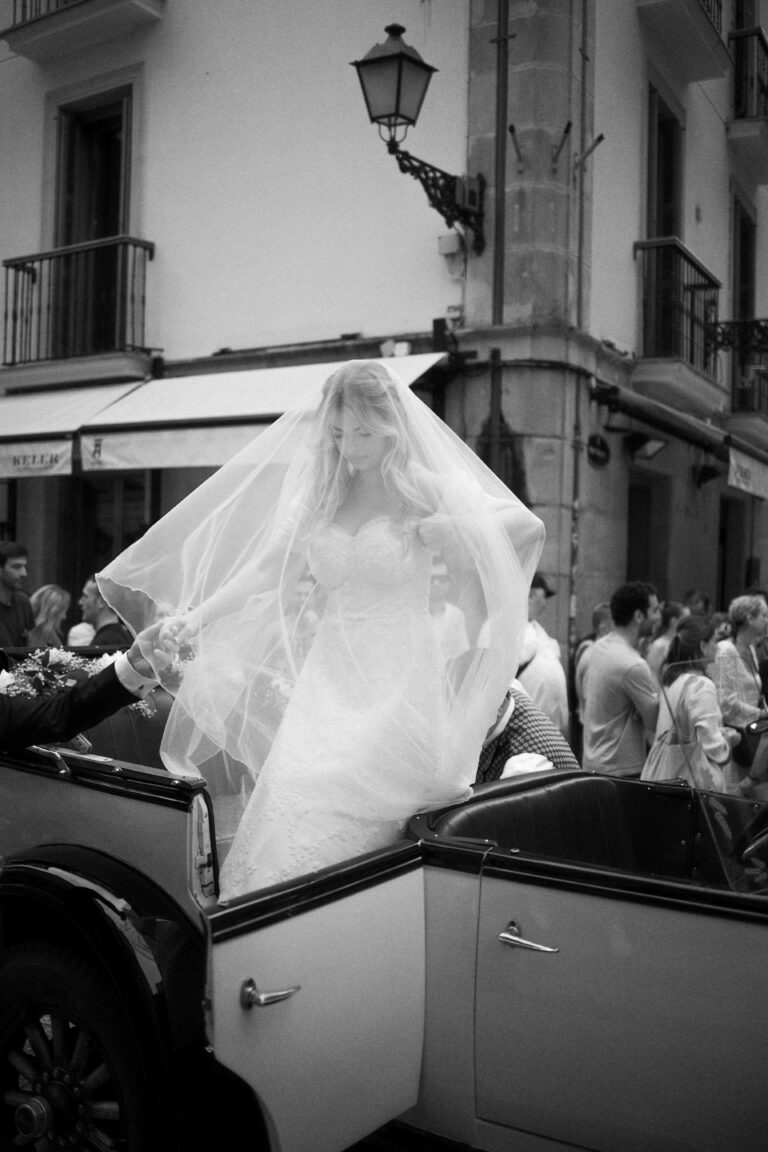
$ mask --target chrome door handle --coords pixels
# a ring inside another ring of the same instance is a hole
[[[242,983],[240,991],[240,1003],[243,1008],[250,1009],[254,1006],[263,1007],[288,999],[301,989],[299,985],[287,989],[270,992],[259,992],[254,980],[249,978]]]
[[[502,943],[544,953],[559,953],[559,948],[547,946],[530,941],[521,937],[519,926],[516,921],[511,921],[506,930],[501,933],[498,938]]]

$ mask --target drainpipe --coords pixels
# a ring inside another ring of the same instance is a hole
[[[568,647],[568,669],[572,668],[572,663],[578,641],[577,622],[578,599],[576,590],[579,565],[580,503],[581,468],[583,449],[582,436],[581,409],[583,390],[583,378],[579,372],[575,385],[575,410],[572,441],[573,463],[569,588]],[[583,163],[578,169],[577,182],[578,212],[577,221],[576,312],[575,318],[577,330],[582,332],[584,324],[584,265],[585,219],[584,190],[586,174]],[[581,17],[582,21],[580,53],[581,57],[580,90],[580,148],[584,151],[587,125],[586,98],[588,33],[587,28],[588,0],[581,0]],[[571,0],[571,28],[576,4]]]
[[[506,185],[508,78],[509,0],[497,0],[496,63],[495,170],[494,177],[495,199],[494,242],[492,280],[492,324],[497,327],[503,324],[504,306]],[[498,474],[500,466],[500,438],[502,418],[502,360],[500,348],[492,348],[490,354],[490,396],[489,463],[491,470]]]

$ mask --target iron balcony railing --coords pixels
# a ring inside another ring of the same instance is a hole
[[[762,28],[753,28],[733,32],[729,38],[734,57],[734,119],[746,119],[768,117],[768,39]]]
[[[5,291],[3,365],[10,366],[114,352],[143,350],[145,346],[146,267],[154,252],[154,244],[127,236],[118,236],[3,261],[5,272]]]
[[[13,27],[47,16],[64,8],[73,6],[89,0],[13,0]]]
[[[722,0],[699,0],[700,5],[708,17],[719,33],[722,33]]]
[[[711,325],[717,323],[720,282],[673,236],[634,243],[634,252],[641,255],[643,284],[643,357],[681,359],[713,379],[716,373],[716,353],[707,337]]]
[[[732,409],[739,412],[755,412],[768,417],[768,318],[759,319],[719,321],[710,328],[708,339],[714,351],[722,350],[731,353]]]

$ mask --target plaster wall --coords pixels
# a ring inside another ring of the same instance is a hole
[[[13,56],[0,44],[0,101],[14,113],[0,116],[0,149],[17,160],[0,168],[0,251],[4,258],[41,250],[51,226],[42,202],[45,105],[47,95],[72,91],[98,74],[107,80],[130,66],[142,65],[141,91],[134,128],[135,155],[130,230],[158,246],[147,275],[147,342],[172,358],[206,355],[219,348],[308,341],[353,332],[387,335],[431,329],[431,320],[462,304],[463,283],[438,250],[438,238],[449,230],[414,179],[400,173],[368,119],[352,62],[385,38],[383,23],[402,22],[406,40],[438,67],[418,125],[409,132],[407,148],[447,171],[464,172],[466,149],[468,3],[423,4],[418,0],[395,0],[384,13],[376,0],[327,0],[316,6],[293,0],[255,4],[248,0],[168,0],[163,18],[151,30],[40,65]],[[10,23],[10,4],[4,0],[4,26]]]

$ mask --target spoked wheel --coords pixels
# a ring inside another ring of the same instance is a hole
[[[151,1147],[151,1097],[140,1054],[125,1013],[113,990],[96,968],[81,957],[51,944],[26,944],[10,950],[0,972],[0,1147],[3,1152],[26,1148],[33,1152],[150,1152]]]

